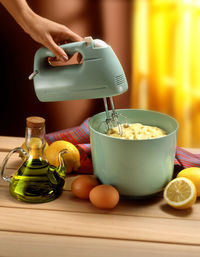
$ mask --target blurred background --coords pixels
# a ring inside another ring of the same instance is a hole
[[[29,0],[28,3],[37,14],[65,25],[75,32],[83,37],[87,36],[102,39],[112,46],[123,67],[129,84],[128,92],[114,98],[115,108],[138,108],[155,110],[169,114],[178,120],[180,128],[179,127],[178,145],[186,147],[200,147],[200,46],[200,0],[194,0],[72,0]],[[77,100],[60,102],[44,103],[39,102],[34,93],[33,82],[28,80],[28,76],[33,72],[33,60],[35,52],[40,46],[29,37],[16,23],[0,4],[0,33],[1,37],[0,44],[1,53],[0,64],[1,87],[0,116],[0,135],[24,136],[25,118],[31,115],[43,116],[46,120],[47,133],[79,125],[87,117],[104,110],[102,99],[92,100]]]

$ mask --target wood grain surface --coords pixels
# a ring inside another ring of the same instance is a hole
[[[65,187],[61,196],[57,199],[51,202],[42,204],[31,204],[20,202],[13,198],[9,193],[9,184],[1,180],[0,183],[0,257],[21,257],[46,256],[86,256],[91,257],[120,256],[138,256],[142,257],[165,256],[199,256],[200,250],[200,203],[198,199],[191,209],[181,211],[173,209],[166,204],[161,193],[150,199],[141,201],[120,199],[118,206],[111,211],[97,209],[87,200],[81,200],[74,197],[71,191],[71,183],[77,174],[67,175]],[[9,150],[22,144],[24,140],[23,138],[0,137],[0,165]],[[7,174],[13,174],[22,160],[16,155],[9,161]],[[199,153],[199,149],[195,149],[194,152]]]

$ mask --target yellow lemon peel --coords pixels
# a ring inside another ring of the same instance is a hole
[[[189,167],[191,168],[186,168],[179,172],[177,176],[178,178],[180,177],[184,177],[189,179],[193,182],[196,187],[197,192],[197,196],[200,196],[200,168],[196,167]]]

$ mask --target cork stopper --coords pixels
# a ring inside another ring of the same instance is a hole
[[[45,119],[44,118],[35,116],[30,116],[32,117],[27,117],[26,120],[26,126],[30,128],[39,128],[44,127],[45,123]]]

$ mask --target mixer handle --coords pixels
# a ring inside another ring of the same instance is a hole
[[[93,40],[92,37],[85,37],[83,41],[78,42],[74,42],[61,45],[59,46],[68,54],[73,55],[77,52],[79,52],[83,57],[85,60],[89,55],[88,46],[94,47],[95,45]],[[40,65],[38,66],[43,67],[43,60],[48,57],[54,57],[54,55],[48,48],[42,47],[37,51],[36,55],[41,56],[37,59],[41,60],[39,61]],[[29,80],[32,80],[39,72],[38,70],[34,68],[34,70],[29,76]],[[36,60],[36,57],[35,58]]]
[[[77,52],[79,52],[83,57],[87,57],[88,53],[88,46],[94,47],[94,42],[92,38],[93,37],[85,37],[83,41],[68,43],[59,46],[67,53],[67,54],[72,55],[76,53]],[[43,57],[54,57],[54,54],[48,49],[47,48],[45,52],[43,52]]]
[[[90,46],[93,47],[94,45],[92,37],[85,37],[83,41],[70,43],[69,43],[59,46],[67,53],[71,55],[76,54],[74,53],[78,52],[84,57],[86,57],[86,51],[87,53],[86,47]]]
[[[80,42],[67,43],[67,44],[60,45],[61,48],[68,54],[72,55],[76,53],[76,52],[80,52],[84,57],[84,52],[82,50],[84,47],[85,43],[84,41],[80,41]],[[36,54],[39,54],[41,58],[54,57],[56,56],[47,48],[43,47],[39,49]]]
[[[84,41],[78,42],[69,43],[62,45],[59,46],[68,54],[72,55],[76,53],[77,52],[81,53],[81,55],[84,55],[84,52],[82,50],[85,44],[85,42]]]

